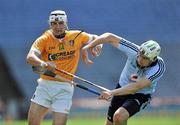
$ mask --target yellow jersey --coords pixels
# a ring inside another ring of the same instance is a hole
[[[39,38],[36,39],[31,48],[31,49],[35,50],[39,53],[41,54],[41,59],[46,62],[54,62],[56,65],[57,69],[60,69],[68,72],[73,74],[76,72],[78,64],[80,57],[80,51],[82,46],[92,40],[92,38],[90,34],[81,31],[75,30],[66,31],[66,34],[64,38],[60,39],[55,38],[51,31],[49,30],[46,31],[46,32],[42,34]],[[74,79],[70,76],[62,73],[58,71],[55,71],[55,73],[67,79],[72,80]],[[39,76],[43,79],[48,80],[55,80],[54,78],[47,76],[43,75]]]

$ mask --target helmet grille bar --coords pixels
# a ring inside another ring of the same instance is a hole
[[[54,16],[61,15],[66,15],[64,14],[50,14],[52,15],[56,15]]]

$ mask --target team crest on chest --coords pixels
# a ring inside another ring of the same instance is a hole
[[[74,40],[70,40],[69,43],[70,46],[74,46]]]
[[[59,50],[64,50],[64,45],[65,44],[61,43],[59,45]]]

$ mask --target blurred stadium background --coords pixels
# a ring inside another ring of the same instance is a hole
[[[179,72],[180,68],[180,6],[180,0],[133,0],[129,1],[125,0],[114,1],[94,0],[87,1],[78,0],[74,1],[66,0],[30,0],[1,0],[0,3],[0,58],[0,121],[9,121],[13,120],[26,119],[31,96],[34,93],[38,76],[31,71],[31,67],[26,62],[26,55],[28,52],[33,41],[45,31],[48,27],[48,18],[49,14],[52,10],[59,9],[65,10],[68,16],[69,28],[82,30],[99,35],[105,32],[112,32],[138,44],[150,39],[158,41],[162,47],[162,56],[166,63],[167,69],[163,79],[159,82],[156,93],[153,96],[153,98],[149,107],[137,116],[147,115],[148,116],[173,116],[180,117],[180,76]],[[126,57],[120,52],[109,45],[105,45],[102,54],[99,58],[94,59],[94,65],[90,66],[86,66],[81,61],[76,74],[91,81],[110,89],[113,89],[118,81],[121,71],[125,63]],[[77,88],[75,91],[73,104],[70,117],[75,117],[83,115],[85,117],[90,117],[104,116],[109,104],[103,101],[98,101],[96,96],[83,90]]]

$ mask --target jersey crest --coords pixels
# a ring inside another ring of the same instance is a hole
[[[64,50],[64,45],[65,44],[61,43],[59,45],[59,50]]]
[[[70,46],[74,46],[74,40],[70,40],[69,43]]]

